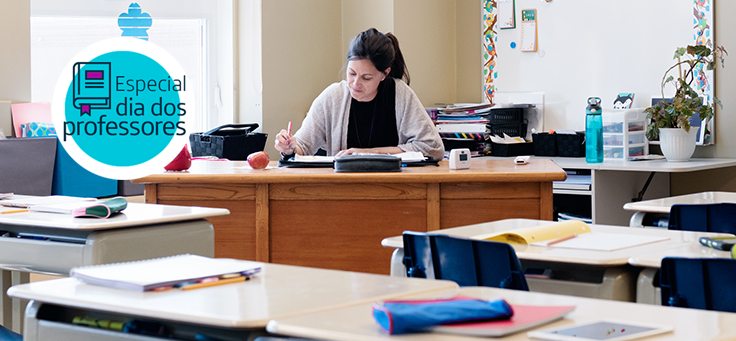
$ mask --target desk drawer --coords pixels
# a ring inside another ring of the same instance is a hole
[[[79,266],[123,262],[168,256],[187,253],[210,257],[214,257],[214,229],[207,220],[194,220],[175,223],[153,225],[140,227],[93,231],[85,237],[78,235],[82,231],[30,227],[26,226],[2,226],[3,230],[10,231],[11,236],[24,232],[58,237],[71,236],[84,240],[85,244],[44,240],[24,239],[13,237],[0,237],[0,268],[14,270],[67,276],[71,268]]]
[[[25,239],[10,237],[2,237],[0,240],[0,267],[5,269],[29,272],[36,272],[47,273],[57,275],[67,275],[71,267],[83,264],[84,255],[86,244],[81,244]]]

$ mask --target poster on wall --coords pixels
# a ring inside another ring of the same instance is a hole
[[[693,39],[695,45],[705,45],[714,48],[712,31],[713,15],[712,0],[693,0],[693,12],[694,16],[693,21],[694,26]],[[695,90],[700,93],[705,100],[706,104],[713,103],[714,89],[712,82],[714,82],[714,70],[707,70],[706,65],[700,64],[696,68],[693,75],[695,80]],[[713,135],[714,131],[714,119],[707,122],[701,122],[700,125],[699,135],[697,144],[702,145],[714,144],[714,139]]]
[[[498,38],[497,29],[497,18],[498,6],[496,0],[484,0],[482,9],[483,29],[483,88],[484,98],[490,103],[494,103],[493,98],[496,90],[493,81],[498,77],[495,69],[496,61],[496,42]]]

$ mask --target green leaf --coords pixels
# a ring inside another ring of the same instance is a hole
[[[677,49],[676,48],[675,54],[673,58],[674,59],[676,59],[683,56],[687,51],[687,49],[682,47]]]
[[[687,53],[701,57],[706,57],[710,55],[711,55],[711,49],[704,45],[698,45],[694,46],[688,46],[687,49]]]

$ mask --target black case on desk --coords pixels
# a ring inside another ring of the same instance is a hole
[[[334,166],[335,172],[400,172],[402,163],[401,158],[396,156],[386,155],[345,155],[345,156],[334,157]]]

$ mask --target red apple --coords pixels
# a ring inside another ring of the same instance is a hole
[[[191,165],[191,155],[186,144],[185,144],[183,148],[177,156],[167,165],[164,168],[169,171],[180,171],[187,170]]]
[[[267,153],[263,151],[258,151],[260,152],[255,152],[248,155],[247,160],[250,166],[254,169],[263,169],[267,167],[270,161],[270,159]]]

